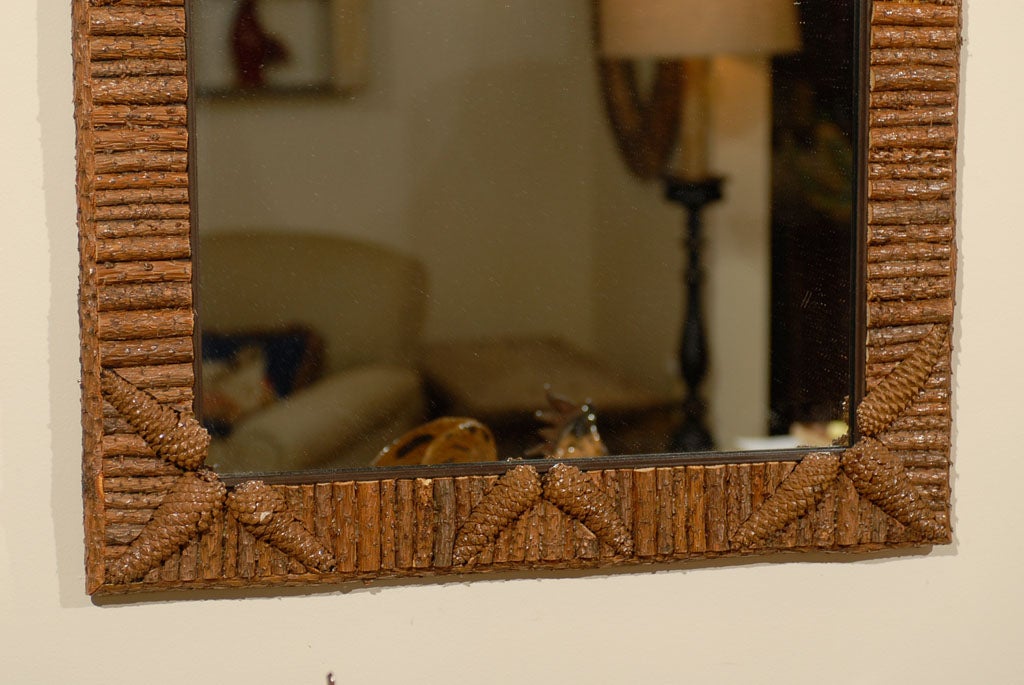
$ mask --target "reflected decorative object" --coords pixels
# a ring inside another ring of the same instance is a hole
[[[265,84],[265,71],[267,67],[287,60],[289,52],[282,42],[266,32],[257,14],[257,0],[242,0],[234,20],[232,30],[232,43],[234,63],[238,85],[242,88],[262,88]]]
[[[465,417],[441,417],[407,432],[382,450],[371,465],[380,467],[416,464],[467,463],[494,461],[498,459],[494,436],[488,427],[474,419]]]
[[[732,541],[729,536],[766,505],[809,452],[577,460],[572,463],[603,492],[633,543],[629,555],[600,544],[594,531],[549,502],[544,491],[561,500],[546,464],[421,467],[417,470],[328,473],[296,482],[264,482],[335,558],[335,571],[310,573],[275,548],[257,540],[221,505],[220,481],[210,473],[186,470],[155,454],[180,454],[147,428],[130,423],[137,402],[109,374],[117,374],[171,412],[187,412],[194,395],[191,233],[184,0],[106,3],[73,0],[79,216],[84,509],[87,591],[93,593],[291,585],[461,573],[623,567],[769,552],[808,550],[849,553],[950,543],[950,331],[954,274],[954,186],[961,4],[957,0],[865,3],[871,14],[868,130],[863,155],[865,226],[861,280],[864,332],[855,349],[865,397],[859,447],[847,450],[838,476],[803,516],[780,529]],[[482,502],[504,489],[515,491],[491,517],[483,517]],[[202,464],[203,449],[189,449],[185,469]],[[142,554],[146,536],[159,526],[161,539]],[[906,376],[908,383],[889,390],[887,380]]]
[[[196,55],[195,87],[201,96],[235,96],[309,94],[351,94],[365,85],[368,77],[369,13],[368,0],[191,0],[193,49]],[[176,0],[159,5],[179,5]]]
[[[589,404],[579,405],[563,397],[553,393],[549,389],[546,395],[551,409],[536,411],[536,417],[546,425],[538,431],[543,442],[528,451],[526,456],[540,456],[554,459],[608,456],[609,453],[598,431],[596,415]]]
[[[708,168],[709,86],[710,57],[721,54],[773,54],[797,49],[799,42],[795,7],[791,0],[724,0],[712,3],[695,0],[602,0],[599,4],[599,51],[604,58],[680,60],[685,72],[682,80],[677,161],[671,167],[666,157],[657,171],[665,176],[666,198],[686,207],[688,215],[684,240],[689,260],[686,268],[684,317],[679,346],[679,366],[688,391],[683,403],[684,420],[672,438],[671,449],[684,452],[713,450],[714,442],[706,423],[707,406],[700,390],[708,371],[708,353],[703,310],[702,213],[706,206],[722,198],[722,179],[711,175]],[[612,122],[621,146],[631,143],[617,135],[621,127]],[[642,153],[627,154],[627,160]],[[604,86],[616,85],[605,79]],[[659,89],[654,95],[663,97]]]

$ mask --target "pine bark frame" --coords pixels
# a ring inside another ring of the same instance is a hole
[[[187,62],[185,0],[72,0],[79,222],[84,504],[87,592],[102,593],[188,588],[312,585],[374,578],[617,566],[786,551],[851,552],[950,543],[950,345],[955,269],[954,218],[961,0],[864,0],[870,16],[866,148],[860,152],[866,205],[861,274],[864,334],[856,349],[868,398],[875,397],[859,449],[806,461],[802,453],[587,463],[583,483],[573,475],[576,490],[610,504],[609,520],[623,524],[629,544],[610,545],[577,517],[543,467],[536,469],[544,489],[501,529],[488,532],[469,565],[455,551],[472,514],[494,487],[507,465],[474,471],[444,470],[405,475],[388,471],[335,481],[270,483],[297,521],[334,556],[329,570],[315,570],[251,533],[228,508],[221,508],[175,552],[132,582],[112,582],[109,568],[122,557],[184,474],[181,468],[161,459],[102,396],[101,370],[114,371],[167,406],[186,411],[192,404],[194,375]],[[892,504],[894,495],[865,487],[865,467],[889,475],[920,504],[912,515]],[[793,507],[782,501],[789,492],[811,493],[807,506]],[[892,379],[916,374],[916,384],[889,394]]]

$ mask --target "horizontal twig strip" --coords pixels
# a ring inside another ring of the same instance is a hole
[[[870,122],[873,127],[894,127],[921,126],[930,127],[942,125],[953,126],[956,122],[956,109],[946,106],[944,107],[925,107],[910,109],[880,108],[872,110],[869,114]]]
[[[939,26],[954,27],[958,25],[958,8],[952,5],[929,2],[883,2],[876,0],[872,5],[872,15],[871,20],[873,25],[920,26],[932,27]]]
[[[948,432],[951,420],[949,415],[944,412],[935,412],[930,414],[925,414],[921,413],[912,415],[901,416],[889,425],[888,430],[896,432],[913,432],[920,431],[943,432]]]
[[[96,237],[100,240],[139,238],[149,239],[176,236],[187,236],[190,228],[188,220],[180,219],[160,220],[134,221],[127,220],[98,222],[94,224]]]
[[[880,179],[899,180],[940,179],[951,179],[954,175],[954,167],[952,162],[939,161],[918,164],[906,163],[872,163],[868,165],[868,180],[875,180]]]
[[[129,59],[127,60],[111,60],[99,61],[91,63],[91,77],[96,78],[106,78],[136,76],[179,76],[186,75],[186,62],[182,60],[170,59]]]
[[[181,259],[189,257],[192,252],[188,235],[172,235],[160,237],[126,237],[115,239],[103,239],[97,241],[96,262],[114,262]]]
[[[98,297],[98,311],[170,308],[190,307],[192,303],[192,288],[190,283],[184,282],[163,283],[121,284],[101,288]]]
[[[190,206],[186,204],[136,204],[132,205],[122,205],[98,207],[94,210],[94,218],[99,221],[120,220],[176,219],[187,219],[190,215]]]
[[[184,37],[173,37],[153,36],[149,37],[127,36],[101,36],[90,38],[89,43],[90,58],[94,61],[133,59],[161,59],[184,60],[186,55],[186,42]]]
[[[872,163],[895,164],[920,164],[951,163],[955,160],[952,148],[929,148],[873,148],[868,151],[868,161]]]
[[[108,523],[104,528],[104,540],[105,544],[124,545],[130,544],[139,535],[145,524],[131,523]]]
[[[953,108],[957,103],[957,91],[876,91],[869,93],[869,111],[880,109],[892,109]]]
[[[156,187],[154,188],[97,189],[93,194],[96,207],[108,207],[128,205],[153,204],[188,204],[188,187]]]
[[[959,39],[957,28],[953,26],[941,27],[914,27],[877,25],[872,27],[870,39],[872,48],[890,49],[899,48],[923,48],[934,49],[938,48],[953,49],[957,47]]]
[[[191,308],[168,310],[163,309],[153,310],[122,311],[102,312],[98,313],[98,334],[100,340],[123,340],[191,336],[193,332],[193,312]]]
[[[163,476],[174,476],[180,474],[181,470],[165,460],[153,457],[123,456],[103,458],[103,472],[105,477],[140,477]]]
[[[876,279],[911,277],[945,276],[952,274],[952,265],[950,260],[945,259],[930,261],[888,262],[871,263],[867,264],[867,275],[869,279]]]
[[[897,243],[878,245],[870,245],[867,250],[867,264],[885,262],[947,260],[951,259],[952,253],[951,245],[947,243],[925,242],[917,242],[913,243]]]
[[[94,79],[92,86],[93,102],[99,104],[172,104],[183,103],[187,100],[188,84],[185,76],[160,76],[158,77],[136,77],[101,79]]]
[[[117,104],[113,105],[102,105],[94,107],[92,114],[93,129],[100,130],[111,128],[138,127],[147,127],[170,128],[177,127],[184,128],[187,124],[187,109],[185,105],[165,105],[135,106]]]
[[[152,512],[145,510],[126,510],[108,509],[104,511],[104,520],[107,525],[144,525],[149,522],[152,516]]]
[[[872,128],[869,133],[869,145],[873,148],[950,148],[955,144],[956,132],[955,127],[944,125],[940,126],[916,126]]]
[[[187,152],[130,151],[132,152],[99,153],[94,156],[95,171],[100,174],[109,173],[150,171],[168,171],[183,172],[187,170],[188,158]]]
[[[947,433],[940,431],[902,431],[898,432],[885,432],[879,438],[889,449],[900,451],[908,451],[921,450],[925,451],[946,450],[950,445],[950,440]]]
[[[116,369],[123,378],[139,388],[148,391],[156,388],[177,387],[191,387],[194,382],[194,370],[192,364],[171,364],[127,367]]]
[[[192,363],[194,358],[192,337],[175,337],[173,338],[152,339],[129,341],[105,341],[100,343],[100,360],[105,367],[121,367],[159,364]],[[185,287],[189,284],[179,284]]]
[[[188,143],[188,130],[182,127],[170,128],[126,128],[95,131],[94,136],[95,149],[99,152],[115,152],[135,150],[158,151],[187,151]]]
[[[187,260],[170,260],[164,261],[129,262],[104,262],[97,265],[97,284],[102,285],[108,285],[116,283],[131,283],[185,281],[191,281],[192,271],[192,263]]]
[[[93,186],[97,192],[108,190],[129,189],[178,188],[187,188],[189,180],[187,173],[181,172],[153,171],[143,171],[106,174],[99,174],[94,177]],[[187,222],[175,222],[182,225],[187,225]]]
[[[887,66],[878,64],[870,69],[869,87],[872,91],[913,90],[955,90],[957,86],[959,70],[953,66],[913,65]]]
[[[936,299],[950,297],[952,293],[952,278],[947,277],[915,278],[900,278],[868,281],[867,290],[868,301],[884,301],[914,299]]]
[[[952,319],[952,311],[953,307],[951,299],[907,302],[881,302],[868,304],[868,326],[881,326],[900,325],[925,322],[930,323],[949,323]]]
[[[951,243],[953,235],[953,224],[945,223],[943,224],[906,226],[898,225],[872,224],[868,225],[867,244],[873,246],[894,243]]]
[[[941,66],[951,66],[955,67],[958,63],[958,55],[956,51],[951,49],[907,48],[903,49],[878,49],[870,51],[870,62],[872,66],[901,65],[911,64]]]
[[[151,388],[147,390],[157,401],[180,410],[184,408],[191,409],[194,398],[193,386],[192,383],[178,387],[163,387]]]
[[[104,473],[104,490],[108,492],[162,493],[172,488],[181,476],[178,475],[154,476],[113,476]]]
[[[954,190],[952,181],[948,179],[934,179],[932,180],[869,180],[868,185],[868,196],[870,200],[886,201],[893,200],[931,200],[946,199],[951,198]]]
[[[137,458],[144,457],[153,460],[158,459],[145,441],[136,434],[123,434],[105,435],[102,439],[101,445],[102,453],[105,463],[108,458],[132,457]]]
[[[874,224],[934,224],[951,222],[953,217],[953,206],[950,200],[924,201],[909,201],[873,201],[868,203],[868,222]]]
[[[95,7],[89,12],[90,26],[90,34],[94,36],[112,35],[119,36],[127,35],[138,36],[168,36],[181,37],[185,36],[185,7]]]
[[[949,463],[949,459],[946,453],[942,452],[909,452],[901,456],[904,466],[911,469],[929,469],[948,468]]]
[[[868,347],[880,347],[909,344],[914,345],[926,336],[933,328],[933,324],[913,324],[911,325],[869,329],[867,333],[866,340]]]
[[[164,499],[165,494],[156,494],[148,493],[144,494],[136,493],[111,493],[105,492],[103,498],[105,506],[112,509],[135,510],[155,510]]]
[[[89,0],[89,4],[94,7],[115,6],[123,7],[132,6],[146,7],[153,6],[185,6],[185,0]]]

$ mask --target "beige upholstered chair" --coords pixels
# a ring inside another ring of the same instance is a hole
[[[243,419],[227,438],[213,441],[209,462],[221,471],[274,471],[366,465],[391,440],[424,420],[425,402],[416,356],[423,321],[427,285],[424,269],[418,261],[390,249],[345,238],[295,233],[252,230],[205,234],[200,238],[198,303],[203,329],[224,332],[279,328],[295,324],[311,328],[324,340],[324,372],[318,381]]]

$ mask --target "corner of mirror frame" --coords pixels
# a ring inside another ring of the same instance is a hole
[[[194,377],[185,0],[72,0],[80,270],[84,511],[88,593],[339,583],[347,580],[512,570],[604,567],[789,551],[851,552],[950,543],[950,329],[953,314],[955,165],[962,0],[864,1],[870,16],[866,133],[860,173],[867,198],[860,276],[866,330],[855,357],[863,362],[866,395],[857,410],[858,438],[853,448],[811,453],[788,461],[664,462],[584,471],[565,464],[543,469],[512,461],[506,474],[403,477],[282,485],[251,482],[228,486],[201,466],[205,443],[189,423]]]

